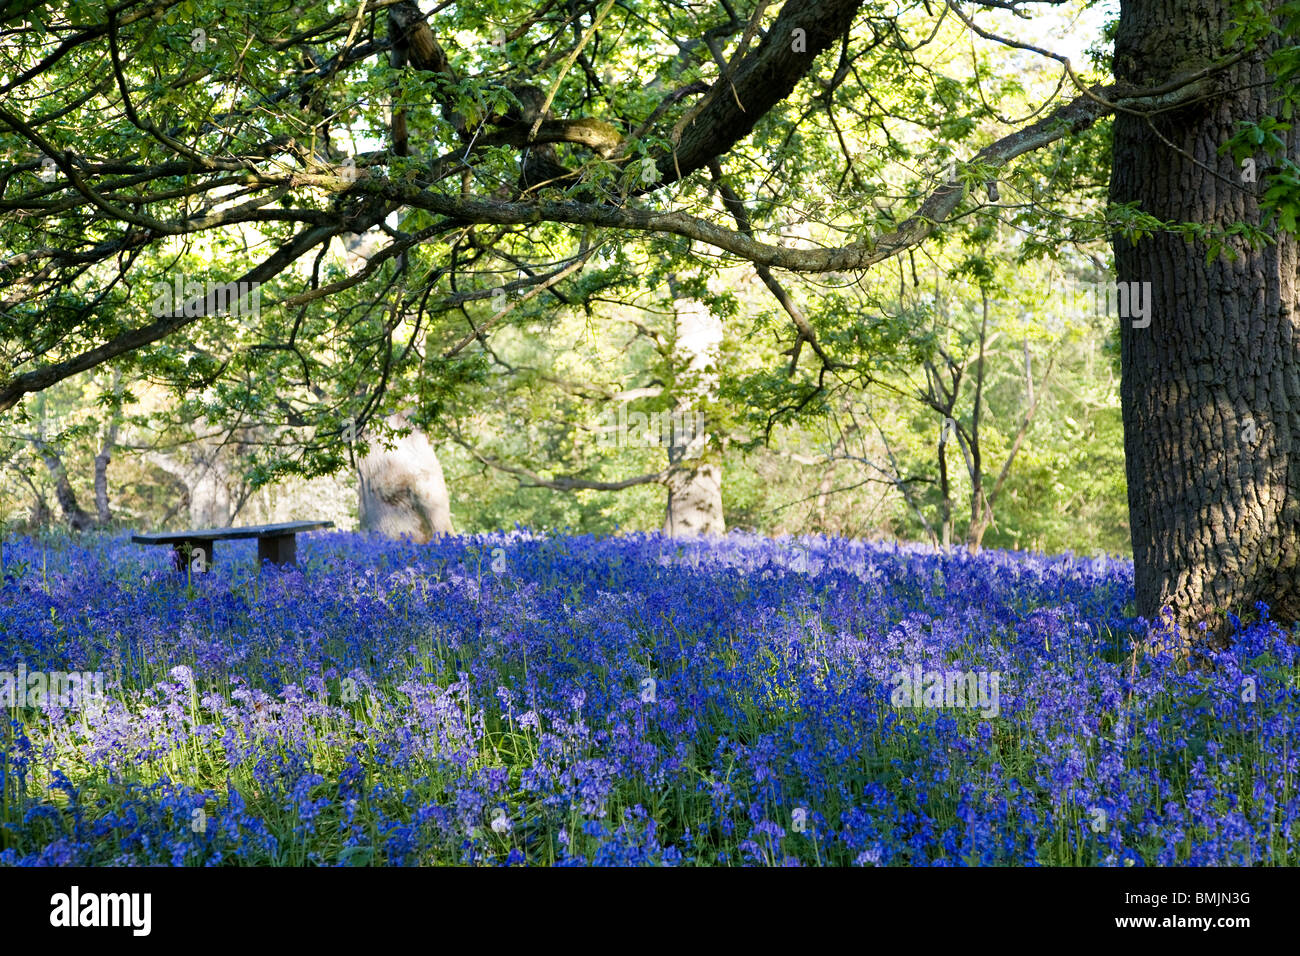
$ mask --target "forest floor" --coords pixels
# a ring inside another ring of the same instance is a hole
[[[1132,618],[1132,565],[1117,560],[986,552],[978,556],[824,538],[779,541],[741,534],[695,543],[644,535],[599,538],[514,532],[410,544],[335,532],[301,537],[298,568],[256,567],[253,542],[227,545],[206,574],[177,575],[167,555],[117,536],[6,540],[0,589],[0,792],[0,864],[270,864],[1093,865],[1300,863],[1300,647],[1266,618],[1239,631],[1208,667],[1158,653],[1161,626]]]

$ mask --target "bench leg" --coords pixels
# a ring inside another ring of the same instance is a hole
[[[213,542],[194,540],[180,543],[173,545],[173,559],[176,570],[181,573],[191,570],[197,573],[205,572],[211,568],[213,560]]]
[[[296,564],[296,534],[258,537],[258,561],[259,567],[267,561],[284,566],[292,566]]]

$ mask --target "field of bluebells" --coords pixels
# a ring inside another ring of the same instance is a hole
[[[413,545],[338,533],[300,538],[298,568],[257,570],[252,542],[222,543],[208,574],[176,575],[164,550],[134,547],[123,537],[5,541],[0,599],[0,669],[103,671],[106,693],[79,706],[13,706],[2,717],[0,865],[419,865],[1108,865],[1112,866],[1300,863],[1298,647],[1263,615],[1206,666],[1166,652],[1167,630],[1132,618],[1132,565],[1107,559],[952,553],[812,537],[801,545],[744,535],[686,545],[651,535],[598,538],[514,532]],[[914,668],[998,674],[998,711],[896,704],[896,673]]]

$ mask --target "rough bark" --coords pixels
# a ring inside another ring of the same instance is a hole
[[[669,471],[665,480],[668,496],[663,533],[672,537],[724,533],[725,529],[721,492],[721,468],[709,453],[707,432],[694,424],[702,421],[702,406],[718,387],[717,351],[722,339],[722,323],[699,301],[678,298],[675,302],[676,321],[677,399],[673,419],[674,425],[665,436],[668,446]]]
[[[683,462],[666,479],[669,495],[663,533],[675,537],[720,534],[725,532],[721,493],[721,468],[715,463],[705,461]]]
[[[388,538],[407,536],[418,542],[428,542],[435,534],[454,533],[448,493],[440,463],[430,442],[422,432],[413,429],[391,448],[385,448],[375,437],[369,440],[369,453],[358,460],[359,517],[361,530],[377,532]],[[408,421],[400,415],[392,415],[387,420],[390,427],[397,429],[410,428]]]
[[[1293,236],[1253,251],[1238,245],[1235,262],[1223,255],[1207,263],[1205,245],[1171,234],[1158,234],[1134,243],[1118,236],[1113,240],[1119,281],[1151,282],[1150,325],[1142,329],[1121,316],[1122,403],[1138,612],[1152,618],[1168,605],[1184,623],[1217,618],[1223,610],[1250,611],[1254,601],[1268,602],[1274,617],[1289,623],[1300,617],[1300,569],[1296,568],[1300,512],[1300,357],[1297,353],[1297,248]],[[1267,116],[1274,85],[1263,66],[1269,47],[1230,67],[1209,99],[1150,118],[1121,114],[1115,120],[1111,197],[1159,218],[1225,227],[1235,222],[1260,223],[1257,184],[1245,183],[1231,156],[1218,152],[1242,122]],[[1116,43],[1115,69],[1120,83],[1151,84],[1214,59],[1232,17],[1224,0],[1124,0]],[[1294,132],[1286,145],[1291,160],[1300,159]],[[1269,46],[1292,41],[1274,36]]]

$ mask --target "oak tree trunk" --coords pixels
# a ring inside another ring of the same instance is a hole
[[[1217,618],[1222,611],[1250,611],[1254,601],[1268,602],[1273,618],[1290,623],[1300,617],[1300,570],[1297,566],[1300,521],[1300,341],[1297,337],[1297,252],[1294,237],[1279,234],[1276,243],[1250,250],[1236,242],[1237,259],[1220,256],[1208,262],[1205,244],[1159,232],[1135,243],[1117,235],[1113,241],[1119,282],[1151,282],[1150,325],[1121,316],[1123,420],[1138,612],[1151,619],[1169,605],[1183,624]],[[1242,122],[1268,116],[1275,86],[1263,67],[1267,49],[1229,68],[1211,97],[1149,119],[1120,112],[1115,119],[1111,196],[1160,219],[1226,227],[1235,222],[1260,223],[1259,184],[1248,182],[1230,155],[1218,152]],[[1226,0],[1123,0],[1115,51],[1115,69],[1118,81],[1152,88],[1216,59],[1231,18]],[[1300,159],[1295,133],[1285,134],[1289,158]]]

